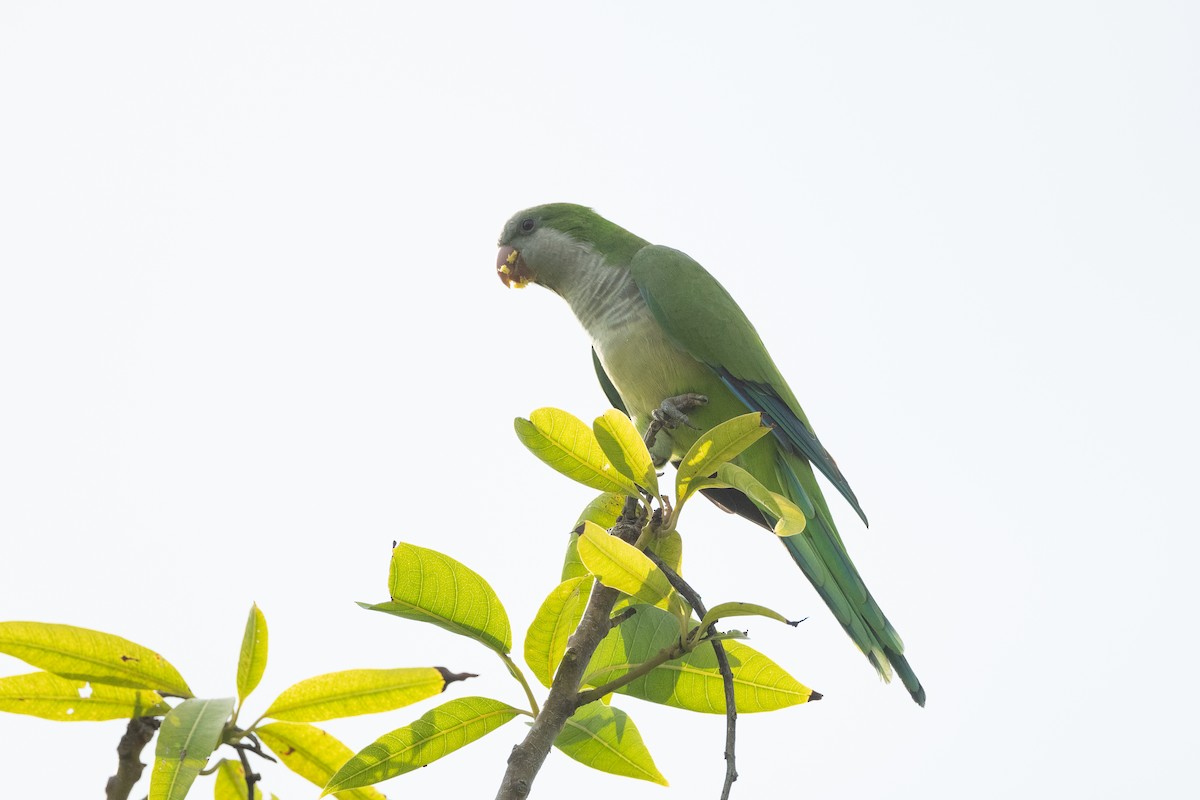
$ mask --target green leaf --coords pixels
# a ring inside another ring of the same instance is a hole
[[[25,622],[2,622],[0,626],[0,651],[25,661],[31,665],[64,677],[137,689],[146,689],[180,697],[192,697],[191,690],[175,668],[156,653],[121,637],[80,627],[51,623]]]
[[[323,788],[337,771],[353,757],[353,751],[333,736],[322,730],[311,725],[285,722],[276,722],[261,726],[255,730],[265,746],[274,753],[287,768],[319,787]],[[386,800],[381,793],[369,786],[337,792],[335,796],[341,800]]]
[[[248,796],[245,771],[241,763],[227,759],[223,759],[218,763],[214,788],[214,800],[247,800]],[[256,782],[255,789],[255,800],[261,800],[263,795],[260,787]]]
[[[676,477],[676,506],[681,506],[696,489],[691,485],[697,478],[705,478],[716,472],[718,467],[736,457],[756,441],[770,432],[771,428],[764,420],[761,413],[755,412],[730,419],[701,434],[679,464]]]
[[[372,605],[359,603],[365,608],[436,625],[452,632],[469,637],[502,654],[510,653],[512,639],[510,623],[504,608],[491,586],[477,573],[452,558],[436,551],[401,542],[393,550],[389,579],[391,602]]]
[[[602,450],[616,469],[655,497],[659,495],[657,475],[652,459],[642,437],[625,414],[615,409],[610,409],[594,421],[593,432]]]
[[[557,471],[574,480],[601,491],[622,493],[635,497],[640,497],[634,482],[620,473],[609,461],[592,431],[580,420],[564,411],[553,408],[541,408],[531,413],[529,421],[518,417],[514,423],[518,438],[535,455]]]
[[[616,691],[638,698],[698,712],[721,713],[725,712],[723,683],[711,645],[703,644],[687,655],[659,666]],[[589,664],[583,683],[595,687],[602,686],[679,641],[679,626],[676,618],[668,612],[648,606],[639,606],[637,613],[617,626],[601,643]],[[806,702],[813,691],[797,681],[768,657],[739,642],[728,641],[725,646],[734,677],[735,700],[738,712],[749,713],[774,710]]]
[[[311,722],[393,710],[439,694],[447,687],[449,672],[432,667],[420,668],[372,669],[347,670],[322,675],[302,681],[286,689],[264,713],[264,717],[295,722]]]
[[[589,576],[589,573],[578,556],[578,533],[573,532],[569,535],[568,543],[560,576],[562,582],[573,578]]]
[[[674,591],[665,574],[640,550],[617,537],[611,535],[591,522],[585,522],[585,528],[578,542],[579,555],[584,564],[604,585],[618,590],[652,605],[667,601]]]
[[[637,728],[625,712],[607,705],[599,700],[580,707],[568,721],[553,745],[573,759],[602,772],[650,781],[664,786],[668,783],[657,768]]]
[[[609,530],[615,525],[623,510],[626,500],[625,495],[617,493],[605,492],[593,499],[582,511],[575,524],[574,529],[578,532],[585,521],[590,521],[602,529]]]
[[[164,715],[171,709],[156,692],[102,684],[67,678],[45,672],[37,672],[22,675],[0,678],[0,711],[24,714],[57,721],[95,721]]]
[[[537,679],[546,687],[550,687],[554,675],[565,651],[567,640],[579,624],[588,601],[594,580],[590,574],[566,580],[554,589],[543,602],[529,628],[525,640],[525,660]]]
[[[233,712],[235,702],[233,698],[212,700],[187,699],[167,714],[159,731],[154,764],[152,770],[148,800],[182,800],[209,757],[219,744],[225,723]]]
[[[258,685],[266,667],[268,646],[268,631],[265,617],[256,604],[252,604],[246,625],[238,662],[237,679],[237,687],[239,702],[243,701]]]
[[[788,536],[800,533],[805,529],[807,522],[802,510],[786,497],[769,490],[746,470],[733,464],[724,464],[716,470],[716,482],[704,481],[705,485],[716,483],[739,490],[749,498],[761,511],[777,520],[773,531],[780,536]]]
[[[709,626],[720,619],[742,616],[760,616],[775,620],[790,625],[794,626],[798,623],[789,620],[781,614],[763,606],[744,602],[727,602],[719,604],[708,610],[698,626],[701,631],[706,631]]]
[[[669,567],[677,574],[681,574],[683,547],[681,534],[674,529],[664,534],[655,535],[647,548],[652,551]]]
[[[322,795],[344,789],[374,784],[426,765],[486,735],[509,721],[518,714],[518,710],[496,700],[480,697],[467,697],[450,701],[429,711],[416,721],[381,737],[358,753],[333,776]]]

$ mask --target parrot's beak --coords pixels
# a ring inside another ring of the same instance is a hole
[[[532,276],[526,263],[518,250],[508,245],[504,245],[499,248],[496,267],[497,274],[506,287],[517,288],[524,288],[530,281]]]

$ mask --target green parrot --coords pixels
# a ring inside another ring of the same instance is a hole
[[[658,463],[682,458],[700,432],[748,411],[762,412],[774,428],[735,461],[772,491],[785,495],[804,511],[808,524],[803,532],[780,540],[848,634],[886,682],[894,669],[915,701],[924,706],[925,692],[903,653],[902,641],[871,595],[845,549],[813,471],[814,466],[833,484],[866,524],[866,518],[850,486],[821,442],[747,317],[724,288],[701,265],[682,252],[647,242],[583,206],[556,202],[518,212],[503,226],[496,271],[505,285],[519,288],[534,282],[562,296],[590,336],[597,375],[609,400],[644,430],[655,415],[666,415],[681,422],[659,433],[653,453]],[[720,506],[771,529],[774,523],[736,489],[710,491],[709,497]],[[707,404],[675,410],[669,401],[694,393],[707,397]]]

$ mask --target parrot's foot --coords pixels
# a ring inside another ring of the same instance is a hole
[[[682,426],[697,430],[691,425],[686,413],[707,403],[708,399],[705,395],[694,393],[687,393],[677,396],[668,398],[662,401],[659,408],[651,412],[651,422],[646,433],[645,442],[648,448],[652,449],[658,433],[662,430],[673,430]]]

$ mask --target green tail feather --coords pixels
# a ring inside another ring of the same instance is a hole
[[[906,658],[901,652],[885,649],[885,653],[902,682],[913,698],[920,706],[924,707],[926,698],[925,692],[919,680],[911,668]]]
[[[923,707],[925,703],[925,692],[903,653],[903,642],[875,601],[849,557],[834,526],[824,499],[807,464],[792,465],[787,455],[778,454],[776,470],[785,494],[807,512],[811,509],[813,513],[804,532],[782,540],[786,548],[832,611],[846,632],[874,666],[885,681],[890,681],[893,668],[915,701]]]

